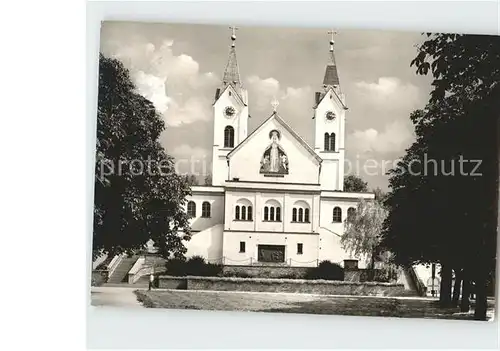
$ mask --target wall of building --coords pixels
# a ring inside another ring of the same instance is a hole
[[[315,137],[314,148],[317,153],[323,160],[321,174],[321,185],[323,190],[343,190],[344,166],[345,111],[342,105],[332,91],[329,91],[315,110]],[[324,137],[325,133],[335,133],[336,139],[334,151],[325,151],[324,146]],[[327,120],[326,115],[328,111],[333,111],[337,117],[333,120]]]
[[[358,199],[355,198],[351,199],[329,198],[321,198],[320,209],[320,227],[323,227],[340,235],[342,235],[344,231],[344,222],[347,217],[347,212],[350,207],[357,209]],[[340,207],[342,212],[342,222],[333,222],[333,209],[336,207]]]
[[[225,213],[224,229],[227,230],[281,232],[295,232],[308,233],[317,232],[320,220],[319,216],[320,200],[319,194],[315,193],[289,193],[284,190],[271,192],[267,191],[261,191],[257,190],[242,191],[226,190],[225,199],[226,208]],[[264,207],[267,205],[275,205],[280,207],[281,211],[281,222],[264,221]],[[252,208],[252,221],[235,220],[236,205],[251,204]],[[293,222],[293,207],[298,208],[309,208],[309,222],[305,223]]]
[[[285,246],[285,260],[284,264],[301,267],[307,267],[316,266],[318,262],[318,254],[319,234],[295,234],[243,232],[225,231],[223,237],[223,248],[224,264],[229,265],[248,265],[258,263],[258,245],[281,245]],[[303,254],[297,254],[297,244],[303,243]],[[245,252],[240,252],[240,242],[245,242]]]
[[[194,201],[196,205],[196,216],[190,219],[189,222],[192,230],[197,231],[201,231],[211,227],[217,224],[222,224],[224,220],[224,195],[223,191],[210,193],[202,190],[197,190],[197,187],[193,187],[192,195],[186,197],[186,202],[184,206],[185,211],[187,211],[187,203],[190,201]],[[202,205],[205,201],[211,204],[211,215],[207,218],[202,217]],[[206,187],[198,187],[202,188]]]
[[[211,263],[220,263],[223,253],[222,247],[223,241],[223,224],[218,224],[202,231],[193,233],[191,238],[192,239],[184,243],[187,249],[186,257],[201,256]]]
[[[226,126],[230,126],[234,128],[234,147],[247,137],[248,113],[248,106],[245,106],[241,100],[237,98],[233,89],[230,87],[221,93],[221,95],[213,106],[214,120],[212,163],[212,185],[217,186],[222,185],[228,178],[228,169],[227,162],[225,157],[233,148],[224,148],[224,130]],[[225,116],[224,111],[229,106],[233,107],[236,112],[234,116],[230,118]],[[246,100],[246,91],[244,97]]]
[[[242,181],[254,181],[284,183],[300,183],[319,184],[319,163],[309,151],[280,123],[275,120],[271,120],[248,139],[242,148],[236,151],[230,158],[229,168],[229,179],[238,178]],[[286,154],[289,164],[289,174],[285,174],[281,176],[266,176],[260,172],[262,156],[271,143],[269,136],[270,132],[276,129],[281,133],[281,138],[279,144]]]

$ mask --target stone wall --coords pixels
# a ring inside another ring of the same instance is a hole
[[[171,289],[186,290],[187,288],[187,278],[185,277],[162,276],[159,276],[158,279],[157,287],[161,289]]]
[[[404,285],[400,284],[367,282],[363,283],[339,281],[283,279],[234,278],[204,277],[186,277],[188,290],[236,291],[263,292],[273,292],[304,293],[328,295],[351,295],[374,296],[396,296],[403,295],[404,289]]]
[[[300,267],[280,266],[224,266],[222,271],[223,275],[228,276],[234,275],[237,277],[247,277],[270,278],[296,278],[294,279],[304,278],[309,268],[307,267]]]

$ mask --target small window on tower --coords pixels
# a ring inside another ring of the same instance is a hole
[[[240,242],[240,251],[238,252],[243,253],[245,252],[245,242]]]

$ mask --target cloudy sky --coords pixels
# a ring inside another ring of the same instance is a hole
[[[120,59],[129,70],[139,93],[151,100],[162,114],[167,126],[162,142],[168,153],[177,158],[189,159],[191,155],[207,164],[206,168],[210,169],[213,125],[212,102],[227,61],[231,33],[227,26],[117,22],[104,22],[101,33],[101,52],[106,56]],[[341,86],[349,109],[346,116],[346,167],[369,183],[369,187],[387,189],[388,177],[384,174],[414,140],[413,130],[409,117],[410,112],[425,105],[430,89],[430,78],[417,76],[410,63],[416,54],[415,45],[423,41],[420,33],[344,30],[337,28],[338,33],[335,38],[335,52]],[[273,112],[270,103],[275,96],[279,101],[278,113],[312,146],[314,126],[313,113],[314,92],[321,88],[329,47],[329,29],[238,27],[236,46],[241,78],[249,93],[249,133]],[[195,172],[203,172],[202,162],[195,165]]]

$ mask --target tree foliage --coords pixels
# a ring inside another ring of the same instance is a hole
[[[367,182],[363,181],[359,176],[353,175],[349,175],[344,178],[344,191],[347,192],[368,192],[368,186]]]
[[[164,123],[151,102],[135,92],[135,88],[125,67],[118,60],[107,58],[101,54],[99,60],[99,80],[95,180],[95,194],[93,236],[93,254],[104,253],[114,254],[142,249],[148,240],[152,239],[161,254],[166,257],[170,255],[181,256],[186,252],[182,239],[189,240],[190,234],[188,220],[183,208],[186,196],[191,192],[186,180],[175,172],[173,158],[167,155],[159,142],[159,137],[165,128]]]
[[[387,215],[387,211],[379,201],[368,201],[361,199],[354,214],[348,216],[346,220],[344,233],[341,238],[341,243],[344,249],[345,249],[356,257],[367,257],[372,264],[373,268],[375,258],[377,254],[377,249],[382,241],[382,230],[384,221]]]
[[[383,245],[394,251],[397,262],[405,264],[438,262],[442,267],[441,301],[448,300],[451,289],[451,270],[468,272],[467,279],[477,283],[478,289],[484,291],[485,275],[494,268],[496,240],[496,223],[498,200],[498,148],[497,139],[499,108],[500,56],[500,41],[498,37],[448,34],[427,34],[427,40],[421,45],[417,57],[410,63],[417,68],[417,74],[432,73],[434,80],[430,100],[425,108],[413,112],[410,117],[414,126],[416,139],[397,166],[389,172],[391,191],[385,201],[390,211],[384,226],[384,236]],[[478,292],[478,305],[475,318],[484,319],[486,311],[486,295]]]

